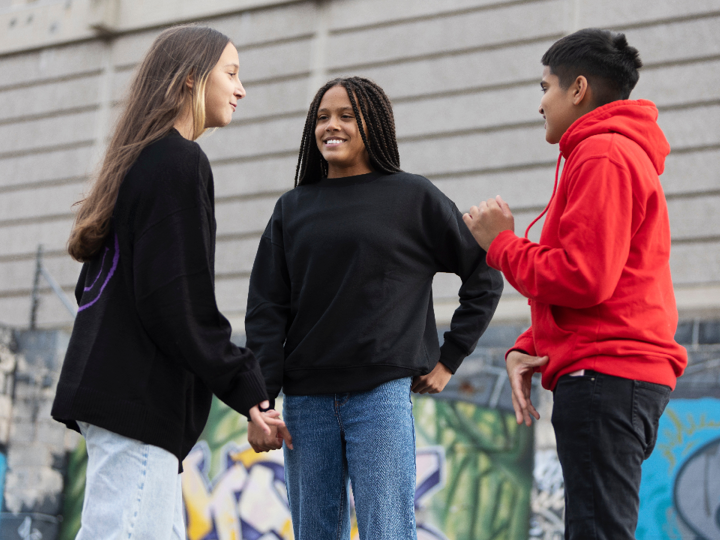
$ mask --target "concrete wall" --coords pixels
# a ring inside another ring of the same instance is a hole
[[[78,200],[97,161],[131,74],[157,33],[167,24],[200,18],[229,35],[238,47],[242,66],[240,74],[248,93],[230,126],[200,140],[212,162],[216,180],[218,230],[217,291],[220,307],[241,331],[249,275],[257,243],[277,197],[291,187],[299,142],[309,99],[328,77],[353,74],[371,77],[384,87],[394,102],[403,169],[428,176],[464,210],[480,200],[502,193],[516,212],[516,226],[520,232],[543,207],[551,194],[557,147],[545,144],[539,113],[540,57],[553,41],[577,29],[593,25],[624,31],[646,64],[633,97],[655,100],[660,109],[660,122],[673,148],[663,179],[669,205],[673,234],[672,269],[682,317],[720,317],[720,203],[720,1],[625,0],[360,0],[232,2],[221,0],[149,3],[136,0],[4,2],[0,9],[0,323],[16,326],[28,324],[35,250],[40,242],[45,246],[47,268],[70,294],[80,268],[63,251],[72,221],[72,203]],[[47,287],[43,288],[38,321],[44,327],[69,326],[71,317]],[[446,323],[456,303],[457,279],[439,276],[436,282],[438,320]],[[498,312],[498,321],[527,321],[529,316],[525,301],[509,287]]]

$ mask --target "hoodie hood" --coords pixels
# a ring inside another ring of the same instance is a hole
[[[662,131],[657,123],[658,111],[653,102],[646,100],[623,100],[609,103],[594,110],[584,115],[574,122],[562,137],[559,144],[560,150],[564,158],[568,159],[573,150],[584,140],[595,135],[610,133],[616,133],[631,139],[643,149],[653,164],[658,175],[662,174],[664,170],[665,159],[670,152],[670,146]]]

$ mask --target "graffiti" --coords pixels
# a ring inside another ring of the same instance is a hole
[[[17,531],[19,535],[22,540],[42,540],[43,536],[41,532],[36,528],[32,528],[32,519],[29,517],[25,517],[25,518],[20,526]]]
[[[545,450],[535,453],[535,463],[533,475],[531,528],[529,538],[547,540],[562,540],[564,536],[564,484],[561,467],[555,450]]]
[[[187,532],[189,540],[223,540],[292,539],[292,527],[285,489],[282,451],[278,450],[263,454],[256,454],[247,444],[242,447],[232,441],[223,450],[224,470],[210,482],[208,474],[210,464],[210,451],[206,441],[200,441],[184,461],[184,472],[182,476],[182,486],[187,518]]]
[[[527,540],[532,481],[533,445],[532,430],[516,425],[513,414],[461,401],[443,401],[429,397],[413,398],[417,443],[417,483],[415,501],[418,540]],[[184,461],[182,483],[189,540],[293,540],[293,533],[285,489],[282,451],[257,454],[247,445],[247,425],[246,420],[218,400],[214,400],[206,427],[198,443]],[[79,530],[86,462],[85,446],[82,442],[68,458],[68,477],[64,499],[64,520],[59,540],[71,540]],[[351,500],[351,539],[358,540],[359,536]]]
[[[671,540],[682,540],[690,537],[696,540],[714,540],[720,537],[720,400],[712,398],[671,400],[660,422],[655,452],[643,465],[643,478],[640,490],[640,514],[636,535],[639,540],[661,538]]]
[[[0,453],[0,508],[2,508],[4,504],[4,488],[5,478],[7,467],[7,459],[4,453]]]
[[[680,517],[687,526],[701,538],[720,538],[720,437],[696,451],[683,465],[677,476],[674,491],[674,503]]]

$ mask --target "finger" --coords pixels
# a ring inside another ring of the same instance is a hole
[[[269,427],[266,423],[262,413],[260,413],[257,405],[250,409],[250,416],[255,426],[260,428],[264,433],[268,434],[272,433]]]
[[[269,418],[265,416],[263,417],[267,425],[271,425],[273,426],[280,427],[285,426],[285,425],[284,421],[280,418]]]
[[[270,405],[269,401],[267,400],[265,400],[260,403],[259,404],[259,409],[263,410],[268,409],[269,409]]]
[[[468,227],[472,224],[473,220],[473,219],[469,213],[465,213],[462,217],[464,222]]]
[[[516,419],[516,423],[520,426],[523,422],[523,413],[521,408],[518,403],[516,398],[514,392],[511,392],[511,396],[513,408],[515,412]]]
[[[293,450],[293,440],[289,430],[285,427],[278,429],[278,436],[283,440],[290,450]]]

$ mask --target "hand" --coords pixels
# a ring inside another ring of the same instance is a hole
[[[518,351],[511,351],[507,357],[506,366],[512,390],[512,399],[513,407],[515,411],[517,424],[521,424],[524,422],[528,427],[532,424],[531,416],[539,421],[540,415],[531,403],[531,392],[532,378],[535,368],[547,364],[549,359],[548,356],[538,357],[525,354]]]
[[[463,219],[473,236],[480,246],[487,252],[493,240],[502,232],[506,230],[514,231],[514,218],[507,203],[499,196],[499,195],[494,199],[490,199],[470,208],[469,212],[463,215]]]
[[[289,449],[293,450],[292,437],[284,423],[279,418],[280,413],[274,410],[270,410],[265,412],[260,412],[258,406],[251,408],[251,418],[248,424],[248,441],[255,452],[264,452],[281,448],[284,440]],[[269,407],[269,403],[266,401],[260,404],[264,408]],[[253,414],[253,409],[256,409],[256,414]]]
[[[421,376],[417,376],[413,378],[413,383],[411,389],[414,392],[422,394],[428,393],[431,394],[435,394],[441,392],[449,381],[453,373],[441,362],[438,362],[433,370],[428,374]]]

